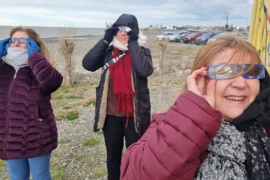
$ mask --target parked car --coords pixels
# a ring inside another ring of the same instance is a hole
[[[195,43],[198,45],[202,44],[206,44],[208,40],[209,39],[215,35],[216,34],[218,33],[215,32],[208,32],[204,34],[203,34],[200,36],[196,38]]]
[[[184,38],[183,41],[184,43],[188,43],[189,42],[194,43],[197,37],[201,36],[201,35],[206,33],[207,32],[203,32],[199,31],[200,32],[196,32],[192,33]]]
[[[220,33],[219,33],[209,39],[208,39],[207,43],[214,41],[219,37],[223,36],[221,35],[231,34],[227,32],[222,32]]]
[[[183,31],[179,32],[174,34],[175,35],[170,35],[168,36],[168,40],[171,42],[176,42],[176,38],[182,35],[183,34],[185,34],[189,32],[187,31]]]
[[[188,31],[186,32],[185,32],[180,35],[176,37],[175,38],[175,42],[182,42],[185,37],[191,34],[192,33]]]
[[[174,35],[174,32],[162,32],[161,34],[156,36],[156,40],[168,40],[168,36],[173,35]]]

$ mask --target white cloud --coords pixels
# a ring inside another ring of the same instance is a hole
[[[140,27],[143,27],[151,25],[175,25],[180,26],[189,24],[192,25],[225,25],[224,12],[228,12],[229,18],[229,24],[244,26],[248,24],[251,16],[253,0],[198,0],[158,0],[151,2],[143,0],[133,0],[129,1],[119,0],[79,0],[75,1],[71,0],[37,0],[33,1],[27,0],[9,0],[1,3],[0,10],[1,14],[0,21],[0,25],[16,25],[39,26],[61,26],[66,22],[70,22],[76,27],[105,27],[106,22],[113,22],[123,13],[127,13],[134,14],[138,19]]]

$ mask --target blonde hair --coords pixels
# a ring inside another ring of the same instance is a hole
[[[28,36],[34,40],[40,48],[40,52],[44,55],[48,62],[54,67],[56,63],[55,64],[55,60],[53,56],[48,49],[45,43],[40,36],[34,29],[30,28],[25,28],[21,26],[20,26],[13,28],[10,32],[10,36],[11,38],[14,34],[15,33],[19,31],[21,32],[25,32]]]
[[[194,70],[200,69],[199,68],[208,66],[216,55],[226,50],[230,49],[234,50],[234,52],[227,63],[228,64],[231,62],[238,63],[236,62],[244,60],[248,58],[252,61],[250,62],[251,66],[248,70],[248,71],[252,69],[253,69],[255,64],[262,64],[262,63],[257,50],[256,49],[252,44],[240,37],[233,35],[224,35],[220,37],[215,41],[211,42],[203,46],[198,52],[193,63],[193,66],[191,70],[191,74]],[[187,90],[187,84],[184,85],[183,91]]]

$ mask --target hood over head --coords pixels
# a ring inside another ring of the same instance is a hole
[[[134,15],[130,14],[124,14],[120,15],[120,16],[112,26],[115,27],[123,26],[127,26],[131,28],[132,29],[137,29],[135,30],[139,31],[139,28],[137,19]]]
[[[232,121],[232,125],[233,124],[241,131],[245,131],[249,130],[249,127],[255,119],[258,123],[264,126],[270,127],[270,79],[268,71],[265,68],[265,78],[261,79],[260,82],[260,92],[257,96],[255,100],[245,109],[243,113]]]

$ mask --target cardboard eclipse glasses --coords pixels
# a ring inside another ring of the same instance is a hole
[[[233,78],[238,75],[242,75],[245,79],[263,79],[265,76],[265,67],[261,64],[255,64],[253,68],[253,69],[250,70],[250,68],[251,64],[219,64],[217,65],[209,65],[207,68],[208,73],[207,76],[210,79],[226,79]]]

